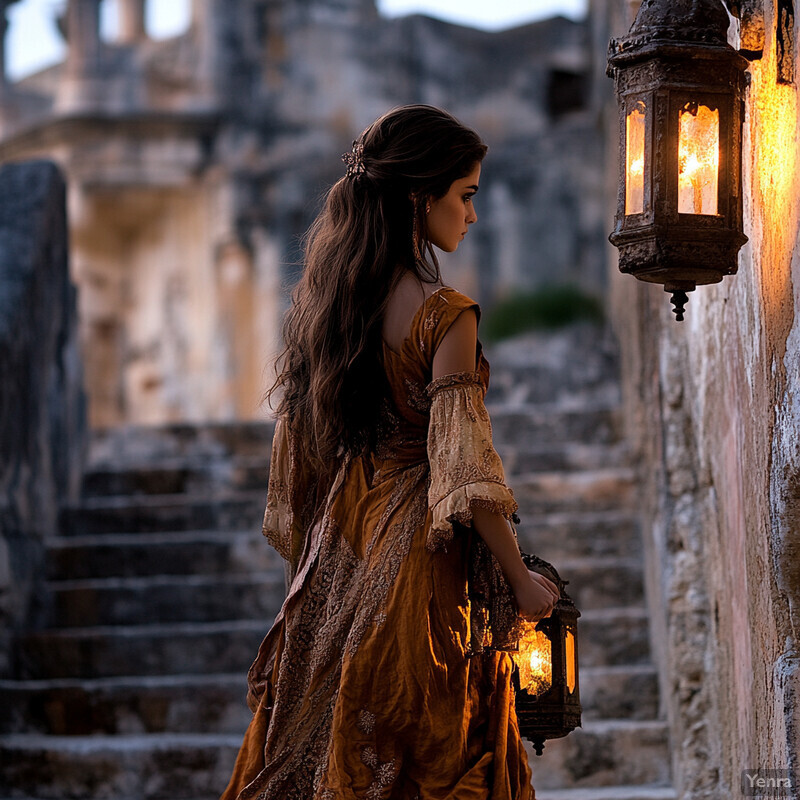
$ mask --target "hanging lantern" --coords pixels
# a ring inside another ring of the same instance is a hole
[[[741,137],[746,59],[727,43],[728,15],[720,0],[644,0],[627,36],[609,41],[608,73],[613,78],[620,111],[620,177],[615,227],[608,239],[619,249],[619,269],[642,280],[662,284],[670,294],[677,320],[681,322],[688,292],[700,285],[720,282],[724,276],[737,273],[739,250],[748,238],[742,233]]]
[[[516,693],[515,705],[520,733],[532,743],[538,756],[542,754],[545,740],[564,737],[581,724],[581,708],[579,696],[577,622],[580,613],[564,590],[568,582],[562,581],[554,567],[538,557],[523,553],[522,558],[528,569],[543,575],[557,585],[561,597],[548,618],[529,624],[519,643],[519,650],[511,654],[514,665],[512,680]]]

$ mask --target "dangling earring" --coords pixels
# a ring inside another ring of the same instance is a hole
[[[412,238],[415,263],[422,261],[423,259],[419,244],[419,234],[416,211],[413,218],[412,231]]]

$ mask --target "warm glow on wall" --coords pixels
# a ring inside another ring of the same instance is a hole
[[[719,151],[719,109],[693,103],[686,103],[679,113],[678,172],[679,193],[678,200],[678,213],[697,214],[716,214],[718,197]]]
[[[794,288],[792,278],[792,252],[800,223],[800,200],[795,186],[800,174],[800,143],[797,135],[798,103],[796,86],[777,83],[774,51],[754,64],[748,125],[751,152],[750,182],[752,189],[753,263],[758,272],[765,316],[777,319],[791,307]]]
[[[638,101],[627,115],[626,122],[626,176],[625,199],[625,214],[641,214],[644,209],[644,161],[645,139],[645,107],[644,102]]]

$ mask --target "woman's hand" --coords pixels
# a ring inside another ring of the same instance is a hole
[[[521,616],[533,622],[549,616],[560,597],[558,587],[551,580],[540,574],[527,569],[529,581],[524,581],[518,586],[513,587]]]

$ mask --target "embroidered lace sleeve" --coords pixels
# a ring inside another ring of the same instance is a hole
[[[484,404],[484,390],[479,371],[465,371],[442,376],[428,384],[426,392],[431,401],[427,446],[431,475],[429,490],[429,506],[432,510],[433,520],[426,547],[432,552],[453,538],[453,522],[471,525],[473,506],[486,507],[510,519],[518,507],[512,491],[506,484],[502,462],[493,445],[490,419]]]
[[[271,450],[266,507],[262,527],[263,534],[285,561],[287,588],[294,576],[301,554],[303,543],[303,528],[298,506],[300,490],[296,456],[293,450],[289,427],[284,418],[279,417],[276,421]]]

